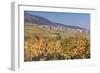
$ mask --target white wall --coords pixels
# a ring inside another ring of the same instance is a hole
[[[10,68],[10,60],[11,56],[10,58],[11,48],[11,37],[10,39],[11,35],[11,0],[2,0],[0,2],[0,73],[12,73],[12,71],[7,68]],[[100,23],[99,18],[100,20],[100,7],[99,0],[30,0],[33,1],[34,3],[38,3],[38,4],[42,2],[46,3],[47,5],[47,3],[50,4],[48,3],[56,4],[60,2],[62,3],[60,4],[66,4],[68,2],[75,2],[77,4],[93,5],[97,5],[97,10],[98,8],[97,13],[97,17],[98,23],[96,24],[99,24],[95,27],[97,27],[97,36],[96,34],[97,38],[95,40],[97,41],[98,47],[97,45],[98,51],[99,53],[100,49],[99,45],[100,37],[100,32],[99,34],[100,28]],[[54,73],[52,72],[59,73],[68,73],[66,72],[75,73],[81,73],[79,72],[83,73],[87,73],[85,72],[90,73],[99,73],[100,65],[100,63],[98,63],[99,67],[84,67],[76,68],[74,67],[58,69],[57,68],[53,69],[44,70],[36,71],[29,71],[31,73],[35,72],[38,73]],[[99,61],[100,61],[100,57],[99,59],[100,54],[98,54]],[[27,73],[28,71],[24,72],[26,71],[22,72],[23,73]],[[27,1],[29,1],[29,0],[25,0]],[[22,0],[24,1],[26,1],[24,0]],[[15,0],[12,0],[13,1]]]

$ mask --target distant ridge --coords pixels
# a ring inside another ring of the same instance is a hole
[[[25,23],[28,23],[40,25],[45,25],[49,27],[58,27],[65,28],[76,29],[80,30],[88,32],[86,31],[89,31],[84,28],[76,26],[68,25],[63,24],[59,23],[53,22],[43,17],[35,15],[30,14],[26,12],[24,14],[24,19],[25,25],[29,25]]]

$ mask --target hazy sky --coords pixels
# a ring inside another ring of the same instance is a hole
[[[84,13],[69,13],[55,12],[47,12],[33,11],[24,11],[29,13],[31,13],[29,14],[41,16],[50,20],[51,21],[59,23],[64,23],[62,24],[68,25],[79,26],[84,28],[90,30],[90,14]]]

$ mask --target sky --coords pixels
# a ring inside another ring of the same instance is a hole
[[[61,12],[50,12],[36,11],[24,11],[30,14],[40,16],[45,18],[51,21],[59,23],[62,23],[66,25],[78,26],[84,28],[88,30],[90,30],[90,14],[86,13],[69,13],[65,12],[67,13]]]

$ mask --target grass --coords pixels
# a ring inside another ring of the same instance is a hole
[[[43,61],[52,60],[63,60],[68,59],[66,60],[73,59],[86,59],[90,58],[90,48],[89,33],[85,33],[81,32],[81,33],[77,31],[70,29],[71,30],[64,29],[66,30],[53,30],[52,28],[52,30],[45,28],[45,29],[38,26],[33,25],[27,26],[29,25],[25,25],[24,34],[25,32],[24,39],[25,39],[24,42],[24,60],[25,62],[30,61],[38,61],[45,60]]]

